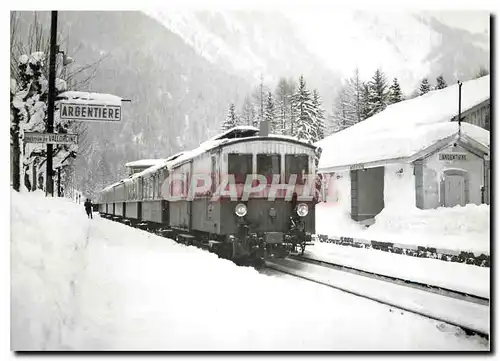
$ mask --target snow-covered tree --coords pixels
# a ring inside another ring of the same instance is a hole
[[[306,87],[306,83],[302,74],[299,79],[298,88],[292,99],[292,102],[294,111],[295,119],[293,119],[293,133],[290,135],[297,137],[297,138],[309,143],[313,143],[316,141],[316,137],[314,128],[316,123],[316,112],[312,100],[311,92]]]
[[[363,98],[363,82],[360,80],[359,71],[360,70],[356,69],[353,76],[349,78],[339,93],[336,100],[334,102],[334,107],[333,118],[338,126],[343,129],[352,125],[364,119],[363,116],[363,108],[364,110],[363,101],[368,104],[368,92],[366,95],[366,99]]]
[[[332,110],[332,114],[329,118],[328,126],[326,127],[326,131],[327,135],[337,132],[346,128],[349,120],[348,119],[347,104],[345,87],[344,86],[334,101]]]
[[[421,96],[429,92],[430,90],[430,85],[427,78],[423,78],[420,85],[419,91],[419,95]]]
[[[318,91],[315,88],[313,91],[313,98],[312,100],[315,111],[315,125],[316,129],[315,133],[315,141],[318,141],[324,138],[325,134],[325,111],[322,107],[322,103],[321,98]]]
[[[241,120],[242,124],[249,125],[253,125],[254,120],[256,117],[254,105],[253,105],[249,96],[246,96],[244,102],[241,113],[240,122]]]
[[[447,84],[443,76],[444,75],[439,75],[436,79],[436,85],[435,89],[437,90],[446,88],[447,86]]]
[[[364,82],[363,81],[361,88],[360,109],[360,117],[361,121],[367,119],[372,113],[372,106],[370,102],[370,88],[368,83]]]
[[[484,67],[480,67],[480,68],[475,77],[476,79],[479,78],[483,77],[484,76],[489,75],[489,70]]]
[[[282,134],[281,129],[277,120],[275,106],[273,97],[271,92],[269,91],[267,95],[264,111],[264,118],[268,123],[269,129],[269,133],[276,134]]]
[[[24,55],[19,58],[18,63],[18,68],[19,80],[11,79],[10,96],[11,129],[10,133],[13,156],[13,187],[16,191],[20,191],[20,183],[23,173],[24,148],[23,143],[24,131],[45,131],[46,126],[45,121],[46,106],[45,102],[47,98],[48,87],[48,83],[42,71],[43,63],[45,58],[44,54],[40,52],[36,52],[30,56]]]
[[[221,131],[224,132],[238,125],[239,123],[238,118],[235,111],[235,107],[234,103],[231,103],[229,109],[228,113],[225,120],[224,121],[221,126]]]
[[[389,99],[389,94],[386,75],[378,68],[371,80],[368,84],[369,88],[369,102],[368,107],[369,111],[367,115],[370,117],[384,110],[387,106]]]
[[[397,103],[403,100],[403,95],[399,84],[397,78],[394,78],[392,83],[389,89],[389,104],[392,104]]]
[[[361,121],[361,109],[362,93],[363,89],[362,86],[363,84],[360,78],[359,69],[356,68],[352,77],[348,79],[347,84],[346,95],[347,99],[347,104],[349,116],[353,116],[353,124]]]
[[[280,134],[289,134],[290,129],[291,117],[291,98],[294,93],[294,85],[293,81],[289,81],[285,78],[280,78],[277,85],[275,92],[276,118],[277,118],[278,126],[280,129]]]

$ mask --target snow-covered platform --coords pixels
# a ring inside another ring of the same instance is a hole
[[[427,210],[421,210],[416,208],[402,209],[385,209],[375,218],[375,222],[368,228],[350,219],[348,214],[344,213],[340,207],[331,203],[319,203],[316,210],[316,231],[320,236],[318,240],[321,243],[331,243],[336,245],[351,246],[357,248],[368,248],[415,257],[436,259],[457,263],[462,263],[484,267],[490,267],[490,237],[489,226],[490,210],[489,205],[476,205],[470,204],[464,207],[442,208]]]
[[[437,259],[410,257],[400,254],[384,252],[376,249],[356,248],[324,243],[316,243],[315,245],[307,247],[304,256],[314,259],[320,260],[386,276],[398,278],[427,285],[439,287],[483,298],[490,298],[490,268],[451,262],[443,262]]]
[[[458,328],[407,312],[395,312],[390,307],[316,284],[294,278],[263,275],[251,268],[239,267],[208,252],[178,244],[171,240],[101,218],[96,213],[93,220],[87,219],[82,204],[76,204],[67,199],[46,199],[43,194],[19,194],[12,191],[11,220],[11,349],[16,350],[488,350],[489,342],[477,336],[468,336]]]

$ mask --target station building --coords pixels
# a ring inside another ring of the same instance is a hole
[[[422,96],[391,105],[381,112],[344,130],[331,135],[317,143],[323,150],[319,163],[319,172],[325,175],[327,186],[327,201],[338,203],[354,220],[369,224],[373,222],[374,217],[386,207],[395,206],[403,210],[408,207],[427,209],[460,205],[490,203],[490,76],[463,82],[461,96],[461,125],[458,124],[459,94],[458,84],[439,90],[432,91]]]

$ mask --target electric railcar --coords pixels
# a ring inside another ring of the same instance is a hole
[[[203,246],[223,257],[235,260],[252,258],[281,257],[294,253],[302,252],[315,230],[315,205],[318,200],[315,182],[317,151],[315,146],[284,136],[258,136],[259,129],[251,127],[236,127],[202,144],[199,148],[167,158],[164,163],[153,166],[105,188],[99,193],[97,201],[101,215],[161,232],[166,236],[184,242]]]

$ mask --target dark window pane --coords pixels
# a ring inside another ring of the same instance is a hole
[[[234,175],[236,184],[244,184],[246,180],[246,176],[252,173],[252,154],[228,154],[228,175]]]
[[[286,183],[289,183],[290,175],[295,174],[297,175],[297,179],[296,184],[304,184],[305,180],[302,175],[308,175],[308,155],[285,155],[285,179]]]
[[[267,181],[267,184],[271,184],[274,175],[279,175],[281,170],[280,167],[280,155],[276,154],[257,154],[257,174],[264,175]]]

